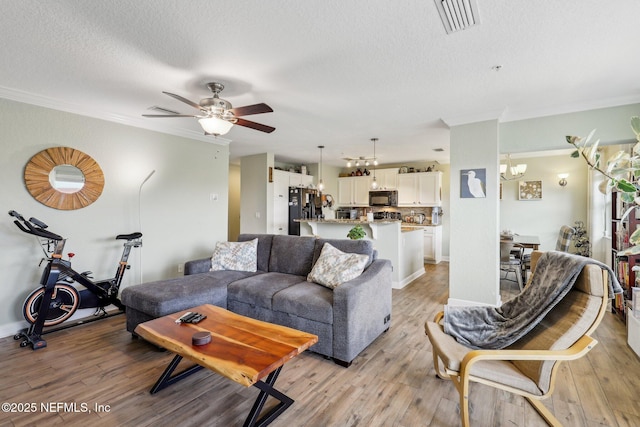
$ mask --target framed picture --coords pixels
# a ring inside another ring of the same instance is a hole
[[[519,182],[519,200],[526,200],[524,201],[533,200],[542,200],[542,180],[523,180]]]
[[[463,169],[460,173],[460,198],[486,198],[486,169]]]

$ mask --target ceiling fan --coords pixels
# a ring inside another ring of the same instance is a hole
[[[265,103],[261,103],[237,108],[233,108],[231,103],[219,97],[220,92],[224,89],[224,85],[217,82],[212,82],[207,84],[208,89],[213,93],[213,97],[201,99],[198,103],[189,100],[179,95],[163,91],[163,93],[172,97],[198,110],[201,113],[192,115],[186,114],[181,114],[177,112],[160,107],[151,107],[151,109],[161,111],[169,114],[143,114],[144,117],[153,118],[161,118],[190,117],[197,118],[206,135],[212,135],[216,136],[225,134],[231,129],[234,124],[269,133],[273,132],[276,128],[241,118],[241,116],[273,112],[272,108]]]

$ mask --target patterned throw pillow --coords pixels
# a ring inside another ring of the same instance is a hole
[[[307,281],[314,282],[332,289],[334,289],[341,284],[351,280],[361,275],[369,259],[368,255],[349,253],[342,252],[330,244],[326,243],[322,246],[321,254],[307,277]]]
[[[210,271],[229,270],[255,272],[257,269],[257,250],[258,238],[245,242],[218,242],[214,250],[211,261],[212,265]]]

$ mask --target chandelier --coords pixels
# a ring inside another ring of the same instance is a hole
[[[527,164],[519,164],[512,166],[510,154],[506,154],[506,164],[500,163],[500,176],[502,180],[509,181],[519,179],[523,177],[526,172]],[[507,173],[511,174],[508,177]]]

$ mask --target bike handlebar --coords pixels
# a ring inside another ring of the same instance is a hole
[[[47,239],[59,241],[64,239],[61,236],[52,232],[45,230],[48,226],[44,223],[40,221],[33,217],[26,221],[18,212],[12,210],[8,212],[10,216],[15,217],[14,223],[23,232]]]

